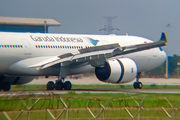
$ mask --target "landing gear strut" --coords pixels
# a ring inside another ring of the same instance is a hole
[[[143,87],[143,85],[140,81],[139,83],[140,76],[141,78],[141,73],[138,73],[136,78],[136,82],[133,83],[134,90],[135,89],[142,89]]]
[[[64,82],[64,78],[59,79],[61,80],[56,80],[56,83],[55,83],[52,81],[50,81],[48,82],[46,88],[47,86],[47,90],[55,90],[53,89],[58,90],[64,90],[62,89],[67,90],[71,90],[72,86],[71,82],[69,81]]]

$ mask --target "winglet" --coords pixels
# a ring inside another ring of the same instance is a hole
[[[167,42],[168,41],[166,33],[162,32],[161,36],[160,41],[164,41]]]

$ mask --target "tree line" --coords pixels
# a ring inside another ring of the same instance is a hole
[[[180,71],[179,73],[180,69],[180,65],[177,65],[178,61],[180,64],[180,56],[176,55],[172,56],[168,56],[169,70],[169,77],[172,78],[179,78],[180,76]],[[166,76],[166,63],[165,61],[162,65],[152,70],[144,72],[143,78],[144,77],[150,77],[161,78],[165,78]]]

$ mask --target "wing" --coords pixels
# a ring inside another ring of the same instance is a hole
[[[159,41],[145,44],[141,44],[129,46],[116,48],[113,52],[114,56],[125,54],[131,53],[135,52],[149,49],[157,47],[165,46],[167,42],[167,35],[163,32],[161,35],[161,37]]]
[[[141,44],[128,46],[122,47],[117,43],[116,44],[112,44],[100,46],[91,47],[91,48],[80,49],[78,54],[72,55],[74,54],[69,53],[56,57],[56,59],[50,60],[45,61],[28,67],[37,67],[40,69],[44,69],[60,63],[64,65],[62,66],[66,66],[71,64],[75,62],[90,62],[88,63],[95,67],[100,66],[103,64],[106,59],[120,55],[123,55],[136,52],[153,48],[163,46],[165,46],[167,42],[167,37],[165,33],[162,33],[161,36],[160,40],[156,42]],[[58,60],[57,58],[58,57]]]

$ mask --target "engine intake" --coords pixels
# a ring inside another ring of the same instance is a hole
[[[137,73],[138,69],[136,64],[132,59],[126,58],[120,58],[122,59],[118,59],[110,60],[106,61],[103,67],[96,67],[95,70],[95,74],[96,76],[100,81],[114,83],[124,83],[132,81],[135,77],[136,78]]]

